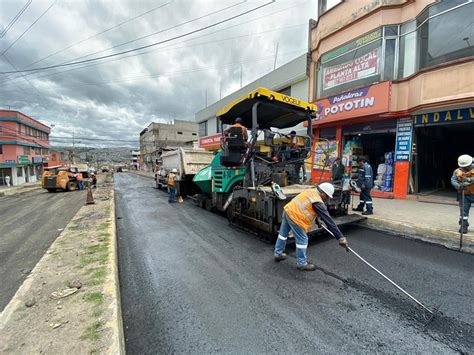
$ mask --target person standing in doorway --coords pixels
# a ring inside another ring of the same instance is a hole
[[[373,186],[373,172],[372,168],[368,162],[367,158],[360,158],[356,161],[363,164],[359,169],[359,174],[357,182],[361,189],[360,196],[360,201],[358,207],[354,211],[362,212],[362,215],[373,215],[373,203],[372,198],[370,192]],[[366,207],[366,211],[364,213],[364,206]]]
[[[332,180],[335,182],[341,181],[344,174],[345,168],[345,167],[341,162],[341,160],[338,156],[335,161],[332,167]]]
[[[167,183],[169,193],[169,197],[168,202],[171,203],[175,203],[176,201],[176,182],[177,178],[176,173],[177,175],[177,169],[173,168],[175,169],[170,170],[172,171],[168,174]]]
[[[459,222],[460,226],[459,233],[468,233],[469,222],[468,221],[470,208],[474,201],[474,169],[473,158],[469,155],[465,154],[458,157],[458,168],[454,171],[451,180],[452,186],[458,190],[459,196],[460,215]]]

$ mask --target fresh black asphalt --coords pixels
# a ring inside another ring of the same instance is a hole
[[[123,315],[127,352],[131,354],[183,353],[473,353],[474,343],[472,296],[474,292],[473,271],[474,257],[433,245],[383,234],[359,227],[352,227],[344,230],[351,247],[428,306],[437,308],[436,315],[431,319],[411,301],[354,256],[338,246],[336,241],[323,236],[313,241],[308,249],[309,258],[319,267],[315,272],[296,271],[293,246],[288,248],[291,257],[277,265],[272,259],[272,246],[230,226],[225,218],[196,207],[188,200],[181,204],[168,204],[166,193],[154,189],[152,179],[134,174],[115,174],[116,208],[119,245],[119,266]]]

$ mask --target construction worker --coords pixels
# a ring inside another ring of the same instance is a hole
[[[176,191],[177,169],[175,168],[171,170],[172,171],[168,174],[167,181],[167,185],[169,193],[169,197],[168,202],[171,203],[177,202],[176,199]]]
[[[77,173],[76,176],[77,183],[77,187],[79,190],[83,190],[84,188],[83,181],[83,177],[82,173]]]
[[[95,174],[93,172],[91,175],[91,184],[92,188],[96,188],[97,186],[97,178]]]
[[[235,122],[234,124],[226,128],[224,132],[227,133],[228,133],[231,128],[236,128],[234,127],[240,128],[242,132],[242,136],[244,143],[246,143],[248,138],[248,133],[246,127],[242,125],[242,118],[238,117],[237,117],[234,122]]]
[[[307,262],[308,231],[317,221],[319,217],[338,240],[340,245],[345,248],[347,247],[347,241],[329,214],[325,203],[328,199],[333,197],[334,191],[334,186],[326,182],[317,186],[317,189],[309,189],[302,192],[292,199],[289,203],[285,205],[278,237],[274,250],[274,260],[278,262],[286,259],[287,255],[284,252],[289,232],[292,231],[295,237],[297,269],[301,271],[314,271],[316,268],[314,264]]]
[[[468,221],[471,204],[474,203],[474,167],[473,158],[469,155],[465,154],[458,157],[458,168],[454,171],[451,180],[452,186],[458,190],[459,194],[460,215],[459,222],[460,226],[459,233],[468,233],[469,222]],[[464,198],[461,197],[463,192]]]
[[[363,165],[359,169],[359,174],[357,184],[361,188],[360,197],[360,201],[358,207],[352,210],[362,212],[362,215],[373,215],[373,203],[372,198],[370,192],[373,186],[373,172],[372,168],[368,162],[367,158],[360,158],[357,160],[360,164],[362,161]],[[364,206],[366,206],[366,210],[364,213]]]

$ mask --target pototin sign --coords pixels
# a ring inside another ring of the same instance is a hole
[[[313,124],[321,124],[356,117],[373,115],[380,113],[388,112],[389,108],[389,104],[390,82],[384,82],[375,85],[335,95],[315,102],[318,109],[318,117],[313,120]]]

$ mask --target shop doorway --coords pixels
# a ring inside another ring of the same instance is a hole
[[[456,190],[451,186],[450,181],[453,172],[457,167],[457,159],[460,154],[474,154],[474,146],[473,142],[474,132],[474,124],[470,122],[464,123],[456,123],[439,125],[415,127],[415,137],[416,151],[412,173],[414,180],[414,193],[422,195],[431,195],[456,198]]]

